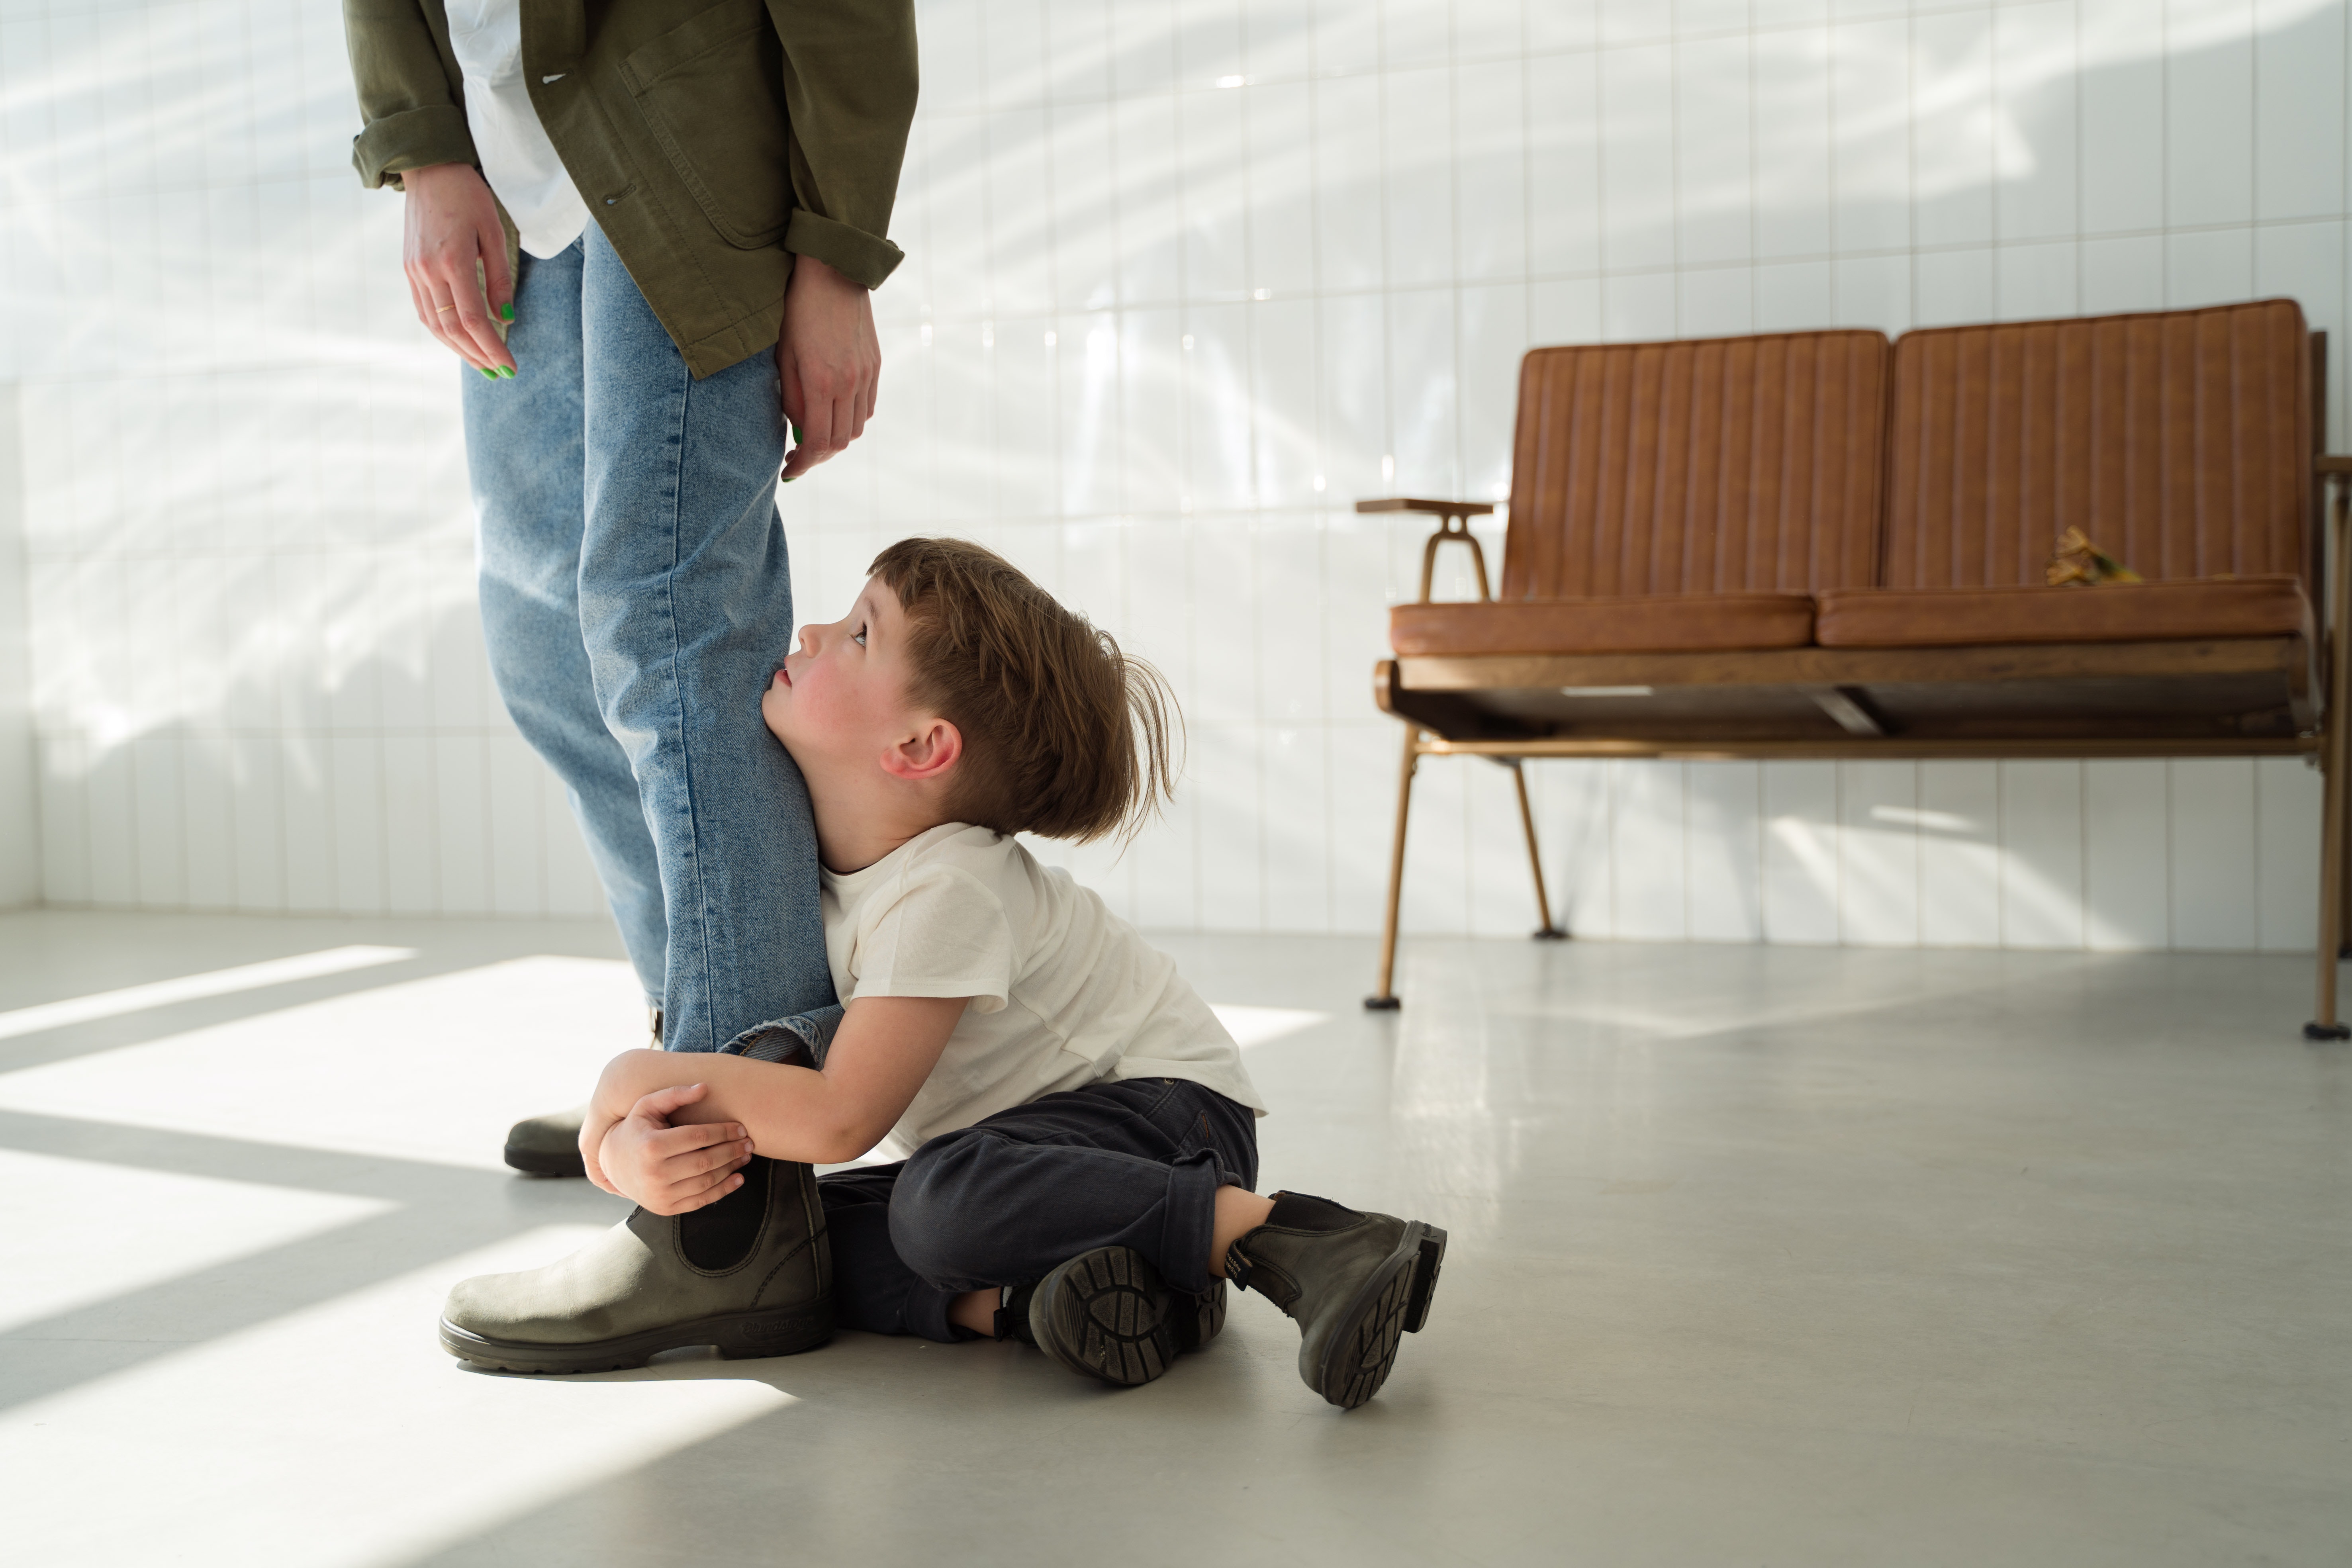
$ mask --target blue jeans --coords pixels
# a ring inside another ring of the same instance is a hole
[[[555,258],[522,258],[509,340],[520,374],[496,383],[463,369],[465,437],[479,525],[480,598],[491,665],[502,699],[522,734],[563,781],[629,954],[671,1049],[711,1051],[754,1025],[831,1005],[813,817],[802,775],[761,721],[760,701],[793,627],[789,572],[774,488],[785,448],[774,358],[760,353],[698,383],[601,232],[593,226]]]

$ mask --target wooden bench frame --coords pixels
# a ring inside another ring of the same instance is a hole
[[[2325,771],[2315,1014],[2303,1032],[2313,1040],[2352,1037],[2337,1016],[2337,963],[2352,918],[2347,908],[2347,733],[2352,717],[2352,658],[2341,656],[2344,617],[2352,602],[2352,457],[2315,458],[2326,577],[2317,647],[2299,637],[2214,640],[1884,649],[1807,647],[1754,651],[1390,658],[1375,666],[1375,701],[1405,727],[1377,991],[1365,1001],[1370,1009],[1399,1007],[1393,978],[1412,787],[1422,757],[1483,756],[1512,767],[1534,881],[1541,939],[1567,936],[1550,912],[1522,764],[1536,758],[1792,759],[1875,760],[2305,755]],[[2164,682],[2205,676],[2273,681],[2280,700],[2268,733],[2197,733],[2215,722],[2101,723],[2088,735],[2079,720],[2045,726],[1989,724],[1977,732],[1908,735],[1884,723],[1868,698],[1874,685],[1983,686],[2076,680]],[[1565,733],[1499,733],[1496,712],[1477,702],[1479,692],[1744,687],[1803,697],[1843,734],[1835,739],[1769,719],[1727,727],[1631,724]],[[1466,520],[1494,511],[1490,503],[1400,499],[1359,502],[1360,513],[1429,513],[1441,521],[1424,547],[1419,603],[1430,603],[1439,547],[1456,542],[1469,549],[1482,602],[1492,600],[1484,553]]]

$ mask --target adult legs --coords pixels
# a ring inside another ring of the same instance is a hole
[[[821,925],[818,862],[806,789],[794,764],[761,721],[760,700],[792,635],[789,569],[773,492],[785,446],[773,356],[761,353],[698,382],[599,230],[584,234],[582,311],[585,524],[577,578],[580,626],[604,724],[628,759],[651,839],[667,923],[663,1043],[673,1050],[714,1050],[744,1030],[834,1001]]]
[[[961,1337],[948,1318],[955,1298],[975,1289],[1032,1282],[1075,1256],[1097,1247],[1124,1244],[1144,1254],[1178,1291],[1204,1291],[1220,1185],[1254,1186],[1256,1172],[1254,1117],[1248,1110],[1187,1080],[1139,1079],[1102,1083],[1042,1099],[931,1140],[901,1165],[841,1173],[818,1178],[836,1268],[837,1309],[844,1326],[948,1341]]]
[[[627,754],[609,732],[598,706],[582,628],[578,587],[584,515],[582,287],[583,247],[577,243],[551,258],[522,258],[509,342],[521,372],[514,380],[486,381],[467,366],[462,371],[464,430],[478,517],[480,602],[492,672],[505,705],[524,737],[562,779],[648,1004],[659,1005],[666,982],[667,923],[656,856]]]

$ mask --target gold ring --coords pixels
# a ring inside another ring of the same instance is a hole
[[[455,310],[456,307],[452,306],[446,306],[439,307],[437,313],[447,313]]]

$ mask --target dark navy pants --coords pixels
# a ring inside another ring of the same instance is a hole
[[[1032,1282],[1077,1254],[1113,1244],[1136,1247],[1180,1290],[1206,1290],[1215,1192],[1223,1184],[1255,1188],[1257,1163],[1254,1112],[1202,1086],[1180,1079],[1150,1079],[1105,1082],[1044,1098],[929,1140],[908,1161],[819,1176],[835,1275],[837,1322],[845,1328],[949,1342],[971,1336],[950,1326],[946,1314],[954,1299],[973,1289]]]

